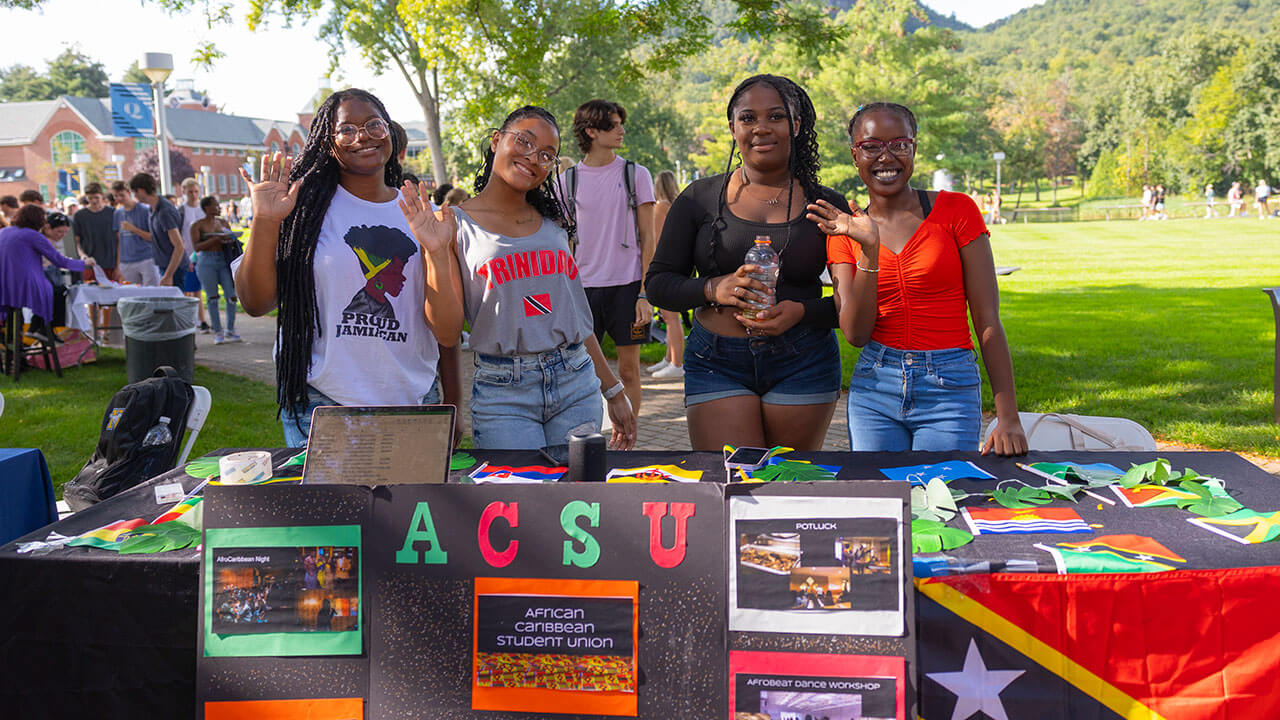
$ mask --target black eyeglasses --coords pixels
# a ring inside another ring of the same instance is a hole
[[[336,129],[334,136],[338,144],[342,146],[350,146],[357,142],[361,129],[373,140],[380,140],[386,138],[389,134],[389,128],[386,122],[377,116],[366,122],[362,127],[352,124],[343,124]]]
[[[858,151],[865,159],[873,159],[882,155],[886,149],[893,155],[897,157],[908,157],[914,153],[916,145],[915,139],[904,137],[888,141],[874,140],[864,140],[852,143],[852,147]]]
[[[517,152],[526,157],[532,156],[536,158],[536,162],[543,170],[549,170],[558,163],[558,156],[548,151],[540,149],[535,145],[533,140],[523,133],[512,131],[498,130],[499,133],[512,136],[514,145]]]

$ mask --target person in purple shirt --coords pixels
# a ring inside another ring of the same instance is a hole
[[[46,212],[38,204],[21,207],[10,226],[0,230],[0,308],[30,308],[36,317],[31,324],[31,334],[47,341],[46,321],[53,315],[53,288],[42,269],[41,257],[61,268],[80,271],[93,264],[92,257],[81,260],[70,259],[58,252],[40,231],[46,223]]]

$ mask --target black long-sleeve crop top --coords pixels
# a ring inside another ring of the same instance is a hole
[[[822,296],[821,275],[826,266],[826,235],[802,214],[788,223],[756,223],[739,218],[720,202],[725,188],[725,175],[716,175],[692,182],[672,204],[645,279],[645,293],[654,305],[668,310],[681,311],[705,305],[704,285],[707,278],[734,272],[741,266],[757,235],[770,235],[772,248],[780,254],[781,264],[776,290],[777,301],[792,300],[804,305],[803,323],[828,328],[837,326],[838,320],[833,298]],[[847,202],[837,191],[820,186],[818,196],[846,212],[851,211]]]

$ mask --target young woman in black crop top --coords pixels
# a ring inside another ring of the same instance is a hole
[[[789,79],[759,74],[740,83],[730,99],[727,114],[735,148],[741,149],[741,164],[722,174],[693,182],[672,204],[645,281],[647,297],[657,306],[674,312],[697,308],[685,352],[685,401],[693,450],[719,450],[724,444],[820,450],[838,397],[840,381],[839,351],[832,332],[838,321],[833,298],[823,298],[820,277],[826,265],[825,236],[805,215],[806,204],[822,199],[847,210],[848,204],[838,193],[817,183],[818,157],[814,109],[805,91]],[[749,319],[741,315],[753,293],[765,293],[766,287],[748,276],[756,267],[742,264],[757,235],[768,235],[781,261],[774,306]]]

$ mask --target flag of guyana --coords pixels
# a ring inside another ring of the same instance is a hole
[[[952,576],[917,580],[921,716],[927,720],[1114,720],[1237,720],[1280,717],[1280,566],[1089,575],[1008,574]]]

